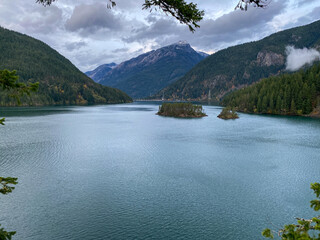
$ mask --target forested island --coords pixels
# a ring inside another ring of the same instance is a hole
[[[202,105],[195,105],[191,103],[163,103],[159,108],[157,115],[170,117],[189,118],[198,118],[206,116],[208,116],[204,113]]]
[[[250,113],[267,114],[288,115],[311,116],[320,117],[319,111],[320,101],[320,64],[318,63],[309,68],[309,69],[290,74],[285,74],[268,78],[250,86],[232,93],[225,97],[222,101],[222,105],[234,108],[238,111]]]
[[[235,110],[228,107],[225,107],[217,117],[225,120],[231,119],[235,119],[239,118],[238,114],[235,111]]]

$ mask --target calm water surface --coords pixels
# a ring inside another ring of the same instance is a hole
[[[19,183],[13,193],[0,197],[0,223],[8,230],[17,230],[15,239],[30,240],[127,239],[260,239],[262,228],[269,227],[276,229],[286,223],[294,222],[294,216],[309,217],[315,215],[308,205],[314,197],[309,187],[311,182],[320,181],[320,121],[295,117],[277,117],[240,114],[240,120],[224,121],[216,117],[221,109],[214,106],[206,106],[205,111],[210,116],[200,119],[179,119],[156,116],[158,105],[148,103],[134,103],[132,104],[84,107],[64,107],[1,109],[0,116],[7,116],[7,125],[0,128],[0,176],[18,176]]]

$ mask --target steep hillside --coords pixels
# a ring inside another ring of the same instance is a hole
[[[114,103],[130,102],[131,98],[121,91],[117,89],[106,87],[96,83],[79,70],[68,60],[44,43],[28,36],[2,28],[0,28],[0,69],[17,70],[21,82],[40,82],[39,91],[31,96],[31,103],[35,105],[77,104]],[[15,101],[8,97],[5,92],[0,92],[0,105],[14,105]],[[30,102],[30,98],[21,99],[23,103]]]
[[[120,64],[110,71],[99,81],[101,84],[118,88],[124,91],[133,98],[141,98],[149,96],[156,93],[161,89],[167,86],[181,77],[197,63],[204,59],[205,55],[197,53],[187,42],[180,42],[175,44],[161,48],[160,49],[143,54],[137,57],[124,62]]]
[[[189,71],[186,75],[174,83],[159,92],[153,97],[159,98],[164,94],[165,98],[170,99],[183,99],[204,100],[208,98],[209,89],[212,97],[218,100],[227,93],[232,90],[240,88],[251,84],[263,78],[278,74],[285,70],[286,56],[286,46],[290,45],[299,48],[307,47],[320,49],[320,20],[311,24],[304,26],[276,33],[259,41],[247,43],[222,50],[206,58]]]
[[[318,63],[306,71],[302,70],[298,72],[290,74],[285,74],[278,76],[274,76],[263,80],[250,86],[231,93],[224,97],[222,103],[223,105],[235,108],[239,111],[251,113],[276,114],[285,115],[306,115],[314,111],[313,115],[318,111],[317,108],[320,107],[320,64]]]
[[[95,69],[91,71],[85,72],[86,75],[96,82],[100,83],[99,82],[103,77],[104,76],[115,67],[118,65],[115,63],[111,63],[109,64],[105,64],[101,65]]]

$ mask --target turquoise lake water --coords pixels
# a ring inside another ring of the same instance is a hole
[[[295,222],[294,217],[311,217],[317,215],[309,207],[309,201],[315,198],[310,188],[310,183],[320,181],[320,120],[297,117],[282,117],[240,114],[240,119],[227,121],[216,118],[222,108],[214,106],[204,106],[207,117],[200,119],[181,119],[156,116],[158,105],[151,103],[134,103],[130,104],[82,107],[0,108],[0,116],[6,116],[6,126],[0,126],[0,176],[13,176],[19,178],[19,184],[11,194],[0,196],[0,224],[7,230],[17,231],[14,239],[31,240],[128,239],[262,239],[261,232],[266,226],[278,230],[283,224]]]

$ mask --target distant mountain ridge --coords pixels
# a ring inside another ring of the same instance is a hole
[[[100,81],[103,77],[105,75],[115,67],[117,66],[117,64],[113,62],[114,63],[100,65],[100,66],[95,69],[91,71],[85,72],[85,74],[96,82],[99,83]]]
[[[119,103],[130,102],[133,100],[122,91],[108,87],[103,86],[94,82],[79,70],[67,59],[44,43],[29,36],[5,29],[0,27],[0,69],[16,70],[21,82],[39,82],[39,91],[31,95],[31,103],[34,105],[59,105],[109,103]],[[0,105],[5,106],[11,106],[17,103],[4,92],[0,91]],[[29,97],[23,97],[21,103],[26,104],[30,103]]]
[[[197,53],[204,57],[204,58],[209,56],[210,55],[206,53],[201,51],[197,51]]]
[[[231,91],[247,86],[264,78],[284,72],[286,67],[286,46],[292,46],[299,48],[311,48],[320,49],[320,20],[308,25],[279,32],[271,35],[259,41],[242,44],[219,51],[209,56],[194,67],[180,79],[157,93],[151,98],[160,98],[164,95],[165,99],[207,100],[210,91],[212,99],[220,100],[225,95]]]
[[[118,88],[122,90],[132,97],[135,98],[143,98],[154,94],[163,88],[174,82],[180,78],[195,65],[205,58],[205,55],[197,53],[187,42],[180,41],[180,42],[140,55],[127,61],[123,62],[115,67],[100,78],[94,78],[94,80],[104,85]]]

